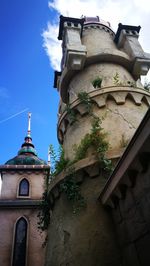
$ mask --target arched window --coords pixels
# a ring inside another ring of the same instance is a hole
[[[12,266],[25,266],[26,264],[26,251],[27,233],[27,222],[25,218],[21,217],[17,222],[16,224],[15,233],[14,247],[13,254],[13,262]]]
[[[29,184],[28,180],[24,178],[24,179],[21,180],[19,186],[19,196],[29,196]]]

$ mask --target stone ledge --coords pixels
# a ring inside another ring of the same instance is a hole
[[[1,198],[0,203],[0,209],[6,209],[19,208],[23,209],[21,208],[32,208],[39,207],[39,206],[42,201],[43,200],[24,200],[26,199],[22,200],[8,200],[6,199],[2,200]]]
[[[88,157],[81,160],[77,162],[72,165],[65,170],[64,170],[59,174],[50,182],[49,189],[49,196],[51,204],[52,206],[54,203],[55,199],[59,198],[60,192],[60,185],[63,180],[68,176],[69,176],[69,168],[71,169],[73,166],[74,171],[77,173],[77,177],[76,178],[77,182],[81,184],[84,180],[83,176],[84,174],[84,173],[91,178],[95,178],[99,176],[101,167],[100,166],[99,161],[98,161],[96,156],[94,155],[89,157]],[[118,150],[114,150],[107,153],[107,158],[110,159],[116,159],[120,157],[124,150],[125,149],[120,149]]]
[[[38,171],[42,170],[43,172],[43,169],[47,171],[49,171],[50,168],[49,165],[0,165],[0,172],[11,171],[16,171],[25,170]]]

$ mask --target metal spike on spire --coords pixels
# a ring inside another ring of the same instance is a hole
[[[48,165],[51,166],[51,162],[50,153],[50,149],[48,147]]]
[[[27,136],[30,137],[31,137],[31,112],[28,112],[28,129]]]

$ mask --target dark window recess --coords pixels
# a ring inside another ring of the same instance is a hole
[[[14,247],[13,254],[13,262],[12,266],[25,266],[26,264],[26,251],[27,233],[27,222],[23,217],[19,219],[16,224],[15,235]]]
[[[132,34],[135,35],[136,35],[136,31],[132,31]]]
[[[29,183],[27,179],[23,179],[23,181],[22,179],[19,185],[19,196],[29,196]]]

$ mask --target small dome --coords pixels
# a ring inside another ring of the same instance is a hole
[[[25,137],[25,141],[22,145],[20,150],[18,152],[18,156],[15,157],[9,160],[4,164],[8,165],[47,165],[47,163],[43,160],[37,157],[37,153],[32,142],[32,138],[30,136],[26,136],[28,137]]]
[[[106,21],[103,20],[98,17],[100,16],[92,17],[86,17],[85,15],[84,20],[85,18],[84,24],[85,26],[89,24],[99,24],[107,27],[108,28],[113,31],[111,27],[111,26],[110,22]]]
[[[18,155],[24,154],[29,153],[27,154],[32,154],[36,156],[37,156],[37,153],[35,149],[33,143],[32,145],[32,140],[30,136],[30,140],[31,141],[28,140],[29,138],[26,137],[25,139],[25,143],[22,144],[21,148],[18,153]]]
[[[47,165],[47,163],[43,160],[37,157],[38,156],[31,155],[25,154],[27,155],[19,155],[9,160],[4,164],[9,165]]]

